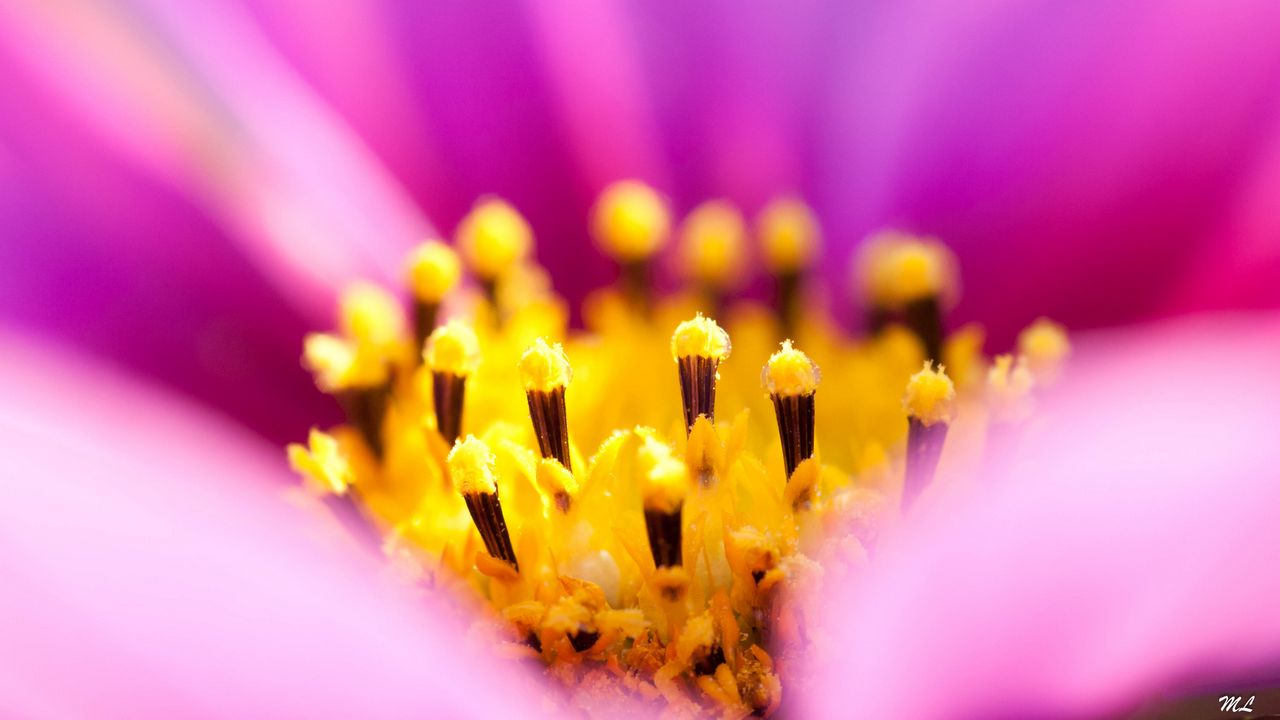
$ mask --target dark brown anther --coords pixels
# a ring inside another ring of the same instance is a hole
[[[949,427],[948,423],[942,422],[926,425],[916,418],[910,416],[908,432],[902,502],[904,508],[909,508],[927,485],[931,483],[935,474]]]
[[[497,493],[475,492],[462,494],[473,520],[482,537],[487,551],[492,557],[507,562],[519,572],[519,568]]]
[[[433,398],[438,432],[450,446],[457,440],[461,433],[466,377],[439,371],[432,373]]]
[[[654,508],[645,508],[644,512],[647,532],[656,567],[676,567],[682,565],[682,504],[672,512],[667,512]]]
[[[647,259],[627,261],[621,265],[621,282],[625,295],[640,316],[650,317],[652,305],[651,292],[651,262]]]
[[[350,425],[357,429],[376,458],[383,458],[384,448],[382,433],[383,422],[388,408],[391,388],[391,381],[387,383],[367,388],[351,388],[339,394],[339,399]]]
[[[802,277],[801,272],[794,270],[777,273],[775,280],[775,305],[781,328],[781,337],[785,338],[794,336],[797,328],[800,304],[800,297],[802,285]]]
[[[903,318],[907,326],[921,341],[925,354],[925,359],[934,362],[941,362],[944,334],[941,307],[938,297],[934,295],[910,301],[903,307]]]
[[[790,478],[800,463],[812,457],[814,450],[815,412],[815,393],[806,395],[775,395],[771,396],[777,420],[787,477]]]
[[[438,320],[440,305],[438,303],[415,300],[413,313],[414,317],[415,345],[419,350],[423,348],[427,339],[435,328]],[[419,361],[422,359],[421,354],[415,353]]]
[[[687,356],[678,359],[678,368],[683,408],[687,432],[691,431],[694,423],[699,416],[705,416],[714,423],[716,381],[719,362],[712,358],[700,356]]]
[[[541,454],[545,458],[555,458],[567,469],[572,470],[570,456],[566,404],[566,387],[560,386],[549,391],[539,390],[530,390],[526,392],[530,415]]]

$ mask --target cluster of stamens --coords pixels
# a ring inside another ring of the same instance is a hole
[[[340,333],[308,336],[303,361],[347,412],[347,424],[289,448],[290,460],[316,492],[343,500],[384,536],[386,552],[411,559],[427,582],[484,600],[496,644],[539,658],[583,710],[614,696],[691,715],[767,715],[779,708],[795,657],[809,645],[823,562],[866,562],[882,530],[930,491],[942,465],[960,468],[983,448],[956,446],[952,425],[971,422],[990,446],[1014,444],[1033,411],[1032,396],[1053,383],[1069,348],[1061,327],[1040,320],[1023,334],[1016,353],[986,362],[976,328],[945,334],[945,312],[957,292],[954,257],[938,241],[897,233],[878,234],[865,245],[856,271],[869,333],[863,338],[843,337],[821,307],[806,301],[821,237],[815,216],[802,202],[786,198],[767,205],[751,229],[735,206],[720,200],[697,206],[677,227],[679,259],[691,292],[674,298],[654,295],[649,276],[673,226],[666,202],[651,188],[629,180],[604,191],[590,225],[602,249],[619,262],[619,283],[587,300],[588,332],[569,332],[563,308],[531,260],[532,230],[513,207],[497,199],[483,199],[459,225],[456,245],[430,240],[411,253],[408,271],[411,323],[395,296],[360,284],[342,299]],[[753,233],[776,288],[772,310],[731,299],[748,269],[744,254]],[[752,412],[775,418],[767,433],[753,425]],[[464,265],[479,292],[467,292]],[[717,417],[717,400],[736,412]]]

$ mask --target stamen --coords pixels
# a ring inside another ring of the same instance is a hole
[[[712,200],[699,205],[685,219],[680,229],[681,241],[680,252],[682,263],[690,280],[695,283],[706,296],[710,313],[715,317],[722,317],[726,293],[742,278],[746,259],[745,249],[746,235],[745,223],[741,214],[735,206],[724,200]]]
[[[949,427],[954,415],[955,397],[954,385],[941,366],[935,371],[927,360],[922,370],[909,378],[903,403],[908,415],[908,431],[906,465],[902,501],[904,507],[909,507],[934,477]]]
[[[776,307],[783,324],[785,334],[791,334],[795,329],[804,274],[812,264],[817,254],[821,239],[821,231],[816,217],[807,205],[795,198],[783,197],[771,201],[762,211],[757,221],[757,227],[764,263],[776,280]]]
[[[437,240],[430,240],[418,246],[409,257],[409,278],[414,297],[414,312],[415,348],[421,351],[427,338],[437,325],[440,305],[447,295],[458,285],[461,274],[460,261],[455,251],[447,245]]]
[[[764,368],[762,379],[774,406],[788,480],[800,463],[812,457],[814,449],[815,415],[815,402],[816,388],[820,380],[820,372],[817,366],[802,352],[794,348],[790,339],[782,343],[781,349],[770,357]]]
[[[1046,386],[1055,384],[1061,372],[1061,368],[1071,351],[1071,347],[1066,329],[1062,325],[1042,316],[1019,334],[1017,344],[1019,353],[1025,357],[1031,372],[1039,384]]]
[[[491,304],[497,307],[498,285],[526,258],[533,244],[532,230],[526,221],[513,206],[498,198],[487,198],[479,201],[459,225],[457,232],[457,244],[468,266],[481,284]]]
[[[358,346],[367,347],[375,353],[390,356],[404,337],[405,324],[403,312],[400,303],[395,297],[379,286],[368,283],[358,283],[344,290],[339,300],[340,325],[342,332]]]
[[[687,432],[692,430],[693,424],[700,415],[704,415],[714,423],[715,395],[719,364],[730,355],[731,347],[728,335],[715,321],[699,313],[694,319],[683,322],[674,331],[671,342],[672,354],[678,365],[683,407]]]
[[[956,292],[955,265],[954,257],[944,245],[932,238],[919,238],[896,231],[885,231],[870,238],[857,257],[857,272],[862,276],[860,282],[868,297],[869,329],[876,333],[889,321],[898,316],[920,339],[927,359],[935,362],[941,359],[944,334],[942,318],[942,302]]]
[[[510,564],[518,573],[519,567],[508,531],[497,489],[494,470],[496,458],[484,442],[470,435],[454,445],[447,458],[447,466],[454,483],[462,494],[472,518],[484,542],[489,555]]]
[[[391,389],[390,376],[387,360],[368,343],[360,345],[330,334],[313,333],[305,337],[303,362],[313,373],[320,389],[335,396],[343,408],[349,424],[358,430],[375,456],[381,459],[383,452],[382,424],[388,404],[388,397]]]
[[[567,386],[571,379],[571,368],[560,344],[550,345],[540,337],[526,350],[519,363],[519,367],[525,386],[530,415],[541,454],[545,458],[555,458],[567,469],[572,469],[571,465],[567,424],[566,395]]]
[[[1013,356],[1007,354],[996,357],[992,366],[988,372],[986,390],[987,403],[992,423],[1001,424],[1017,423],[1027,418],[1032,413],[1032,401],[1031,392],[1034,386],[1034,379],[1024,356],[1019,355],[1015,360]]]
[[[652,437],[646,436],[640,449],[639,458],[642,475],[642,490],[646,528],[652,554],[657,568],[682,566],[682,507],[690,486],[689,473],[684,463],[672,454],[668,446]]]
[[[652,258],[667,240],[670,227],[670,215],[666,202],[649,186],[639,181],[629,180],[615,183],[604,190],[593,211],[592,230],[601,248],[622,266],[624,287],[635,306],[647,312],[650,303],[650,269]]]
[[[453,444],[461,433],[466,378],[475,371],[480,359],[478,340],[471,327],[458,321],[451,321],[445,325],[436,329],[427,340],[424,355],[426,364],[432,373],[433,397],[438,431],[447,443]]]

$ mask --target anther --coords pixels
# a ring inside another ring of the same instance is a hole
[[[571,369],[561,344],[549,344],[539,337],[526,351],[519,362],[519,369],[525,386],[530,415],[542,457],[556,459],[567,469],[571,470],[566,404],[566,390],[571,378]]]
[[[457,245],[465,261],[480,283],[491,303],[497,308],[498,285],[526,258],[533,244],[533,233],[527,222],[514,207],[501,199],[487,198],[479,201],[459,225],[457,231]]]
[[[445,298],[459,283],[461,272],[461,264],[456,252],[446,244],[437,240],[430,240],[418,246],[409,257],[409,278],[414,298],[414,314],[415,348],[420,351],[423,347],[427,338],[437,325],[441,305]]]
[[[715,396],[719,364],[730,355],[731,346],[728,334],[713,320],[699,313],[695,318],[681,323],[674,331],[671,342],[671,350],[678,367],[683,407],[687,432],[691,430],[697,418],[703,414],[714,423]]]
[[[868,239],[857,257],[856,271],[865,294],[868,308],[868,329],[875,334],[889,321],[899,319],[920,339],[927,359],[937,362],[941,359],[944,331],[942,316],[944,303],[953,299],[957,286],[954,255],[936,239],[916,237],[896,231],[884,231]]]
[[[450,476],[461,493],[488,552],[493,558],[509,563],[518,572],[519,568],[505,520],[496,485],[494,467],[496,460],[486,443],[472,436],[467,436],[464,440],[458,441],[448,455],[447,463]]]
[[[814,449],[816,387],[821,379],[819,369],[804,353],[794,348],[791,340],[783,342],[780,350],[771,356],[764,367],[762,379],[774,406],[787,476],[791,477],[798,465],[813,456]]]
[[[1038,319],[1019,334],[1017,342],[1019,353],[1026,358],[1028,367],[1038,383],[1045,386],[1054,384],[1060,375],[1061,367],[1072,350],[1065,327],[1044,317]]]
[[[639,450],[639,462],[642,480],[643,505],[647,534],[656,567],[678,567],[682,565],[682,509],[690,484],[689,474],[684,462],[674,456],[669,447],[655,438],[646,435]]]
[[[699,205],[683,221],[680,231],[680,256],[689,280],[694,283],[705,296],[708,310],[714,317],[722,317],[726,295],[742,277],[745,266],[746,227],[741,214],[735,206],[725,200],[712,200]]]
[[[1012,356],[1005,354],[996,357],[988,372],[986,386],[986,398],[992,424],[1006,424],[1019,422],[1027,418],[1032,412],[1032,400],[1031,393],[1035,383],[1024,356],[1019,355],[1016,359]]]
[[[388,404],[390,389],[390,375],[388,361],[368,343],[362,344],[328,334],[315,333],[305,337],[303,362],[314,374],[318,387],[338,400],[346,415],[348,423],[358,430],[375,457],[381,458],[383,450],[382,426]]]
[[[922,370],[909,378],[903,402],[908,418],[907,452],[902,502],[904,507],[910,506],[922,491],[933,479],[955,410],[955,387],[940,365],[936,371],[927,360]]]
[[[771,201],[761,212],[756,224],[764,263],[776,281],[776,308],[787,336],[794,331],[799,309],[804,275],[816,257],[821,239],[820,226],[812,210],[799,199],[784,197]]]
[[[461,434],[466,379],[474,372],[480,360],[478,340],[471,327],[458,321],[451,321],[432,332],[425,345],[424,359],[432,374],[433,399],[438,431],[446,442],[452,444]]]
[[[647,313],[650,303],[650,270],[652,259],[667,240],[670,228],[670,213],[665,200],[653,189],[640,181],[626,180],[612,184],[603,191],[593,210],[592,231],[603,251],[619,263],[626,292],[636,306]]]

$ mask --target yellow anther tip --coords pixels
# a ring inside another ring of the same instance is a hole
[[[496,458],[487,444],[472,435],[468,435],[465,439],[459,440],[448,454],[447,464],[452,480],[462,494],[492,494],[497,492],[494,469]]]
[[[443,326],[436,328],[428,338],[424,353],[424,359],[428,367],[434,372],[447,373],[459,376],[468,376],[474,372],[480,361],[479,343],[474,330],[468,325],[459,321],[453,320]]]
[[[385,289],[372,283],[360,282],[348,287],[343,291],[339,300],[340,326],[346,336],[358,342],[382,346],[395,342],[404,331],[404,315],[399,301]]]
[[[731,349],[730,337],[714,320],[699,313],[695,318],[680,323],[672,334],[671,349],[673,356],[677,361],[686,357],[703,357],[718,361],[724,360],[729,356]]]
[[[420,244],[411,254],[408,261],[410,283],[415,296],[422,302],[431,303],[438,303],[458,285],[461,275],[461,262],[456,252],[444,243],[434,239]]]
[[[1019,334],[1017,343],[1019,351],[1037,373],[1054,368],[1070,354],[1071,346],[1065,326],[1043,317],[1038,319]]]
[[[802,396],[814,394],[820,379],[820,370],[805,353],[794,348],[790,339],[782,343],[781,349],[770,356],[765,366],[763,382],[770,395],[783,396]]]
[[[1031,410],[1031,393],[1035,383],[1031,372],[1027,365],[1025,357],[1019,356],[1015,359],[1010,355],[1005,354],[996,357],[987,375],[987,399],[993,418],[1007,421],[1018,420],[1027,416]]]
[[[303,364],[315,375],[317,385],[327,393],[358,387],[372,387],[385,381],[387,373],[386,363],[378,355],[368,352],[363,352],[352,342],[327,333],[311,333],[304,338]]]
[[[950,423],[954,417],[955,403],[955,388],[950,378],[945,373],[945,368],[940,366],[935,370],[930,362],[926,361],[923,368],[909,379],[903,402],[904,407],[910,416],[929,426],[939,422]]]
[[[691,483],[686,464],[674,455],[669,446],[652,436],[646,435],[637,454],[642,477],[642,491],[645,507],[669,513],[673,512],[679,508],[688,492]]]
[[[593,211],[593,231],[603,250],[620,262],[626,263],[647,259],[659,250],[668,237],[671,216],[665,202],[657,192],[644,183],[633,180],[624,180],[611,185],[603,191]]]
[[[948,248],[939,241],[890,230],[871,236],[857,257],[857,271],[861,278],[861,282],[871,301],[882,306],[898,306],[915,300],[952,294],[956,287],[954,256]]]
[[[526,390],[531,391],[549,392],[558,388],[566,388],[572,378],[571,367],[560,343],[549,344],[542,338],[538,338],[524,353],[519,362],[519,368]]]
[[[741,274],[745,259],[744,249],[746,234],[745,223],[741,214],[731,203],[721,200],[713,200],[701,204],[690,213],[681,226],[681,259],[683,268],[691,279],[713,287],[722,288],[733,283]]]
[[[479,278],[492,281],[508,272],[526,257],[533,243],[532,231],[527,222],[514,207],[501,199],[489,198],[480,201],[462,221],[457,229],[457,243],[467,263]]]
[[[762,211],[758,220],[758,230],[764,262],[770,271],[776,274],[797,272],[811,265],[817,252],[821,233],[816,217],[807,205],[795,198],[779,198],[769,203]]]

